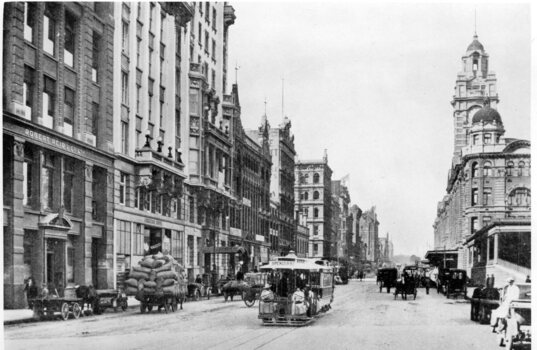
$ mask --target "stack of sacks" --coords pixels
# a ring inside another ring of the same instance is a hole
[[[164,255],[159,252],[158,254],[145,256],[139,263],[139,266],[133,266],[129,275],[129,279],[125,280],[125,290],[128,295],[136,295],[138,299],[142,298],[144,294],[176,294],[178,289],[177,284],[184,282],[184,268],[170,255]]]

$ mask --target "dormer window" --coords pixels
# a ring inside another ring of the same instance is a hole
[[[492,139],[492,137],[490,133],[486,133],[485,135],[484,133],[484,138],[483,140],[484,144],[490,144]]]

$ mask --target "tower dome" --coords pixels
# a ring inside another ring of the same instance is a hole
[[[467,51],[476,51],[476,50],[480,51],[484,51],[484,47],[478,40],[478,36],[476,35],[474,35],[474,39],[470,45],[468,46]]]
[[[492,108],[487,104],[485,106],[475,113],[472,119],[472,124],[481,123],[481,122],[486,123],[492,123],[496,122],[498,124],[502,124],[501,116],[500,115],[498,111]]]

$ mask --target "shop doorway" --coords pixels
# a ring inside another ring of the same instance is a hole
[[[46,281],[50,294],[57,294],[63,297],[63,291],[65,287],[65,253],[65,242],[62,240],[48,238],[46,241]]]

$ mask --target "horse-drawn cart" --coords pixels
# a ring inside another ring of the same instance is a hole
[[[267,282],[267,275],[262,273],[245,273],[245,281],[248,286],[243,292],[242,297],[244,302],[247,307],[252,307],[258,299],[264,286]]]
[[[159,312],[162,309],[164,309],[165,313],[177,311],[179,304],[182,310],[182,304],[184,300],[184,293],[182,297],[179,293],[172,293],[166,292],[164,293],[144,293],[140,296],[138,298],[140,302],[140,310],[142,314],[146,312],[151,312],[155,306]]]
[[[127,297],[125,293],[121,291],[110,289],[106,290],[96,290],[97,298],[97,302],[96,302],[93,310],[95,314],[100,314],[107,308],[113,308],[115,313],[119,308],[123,311],[127,310],[128,305],[128,301]]]
[[[39,320],[46,317],[60,317],[64,320],[66,320],[72,315],[74,319],[78,319],[82,313],[82,299],[69,297],[68,298],[56,297],[46,297],[42,298],[32,299],[33,307],[33,312],[34,318],[39,319]]]

